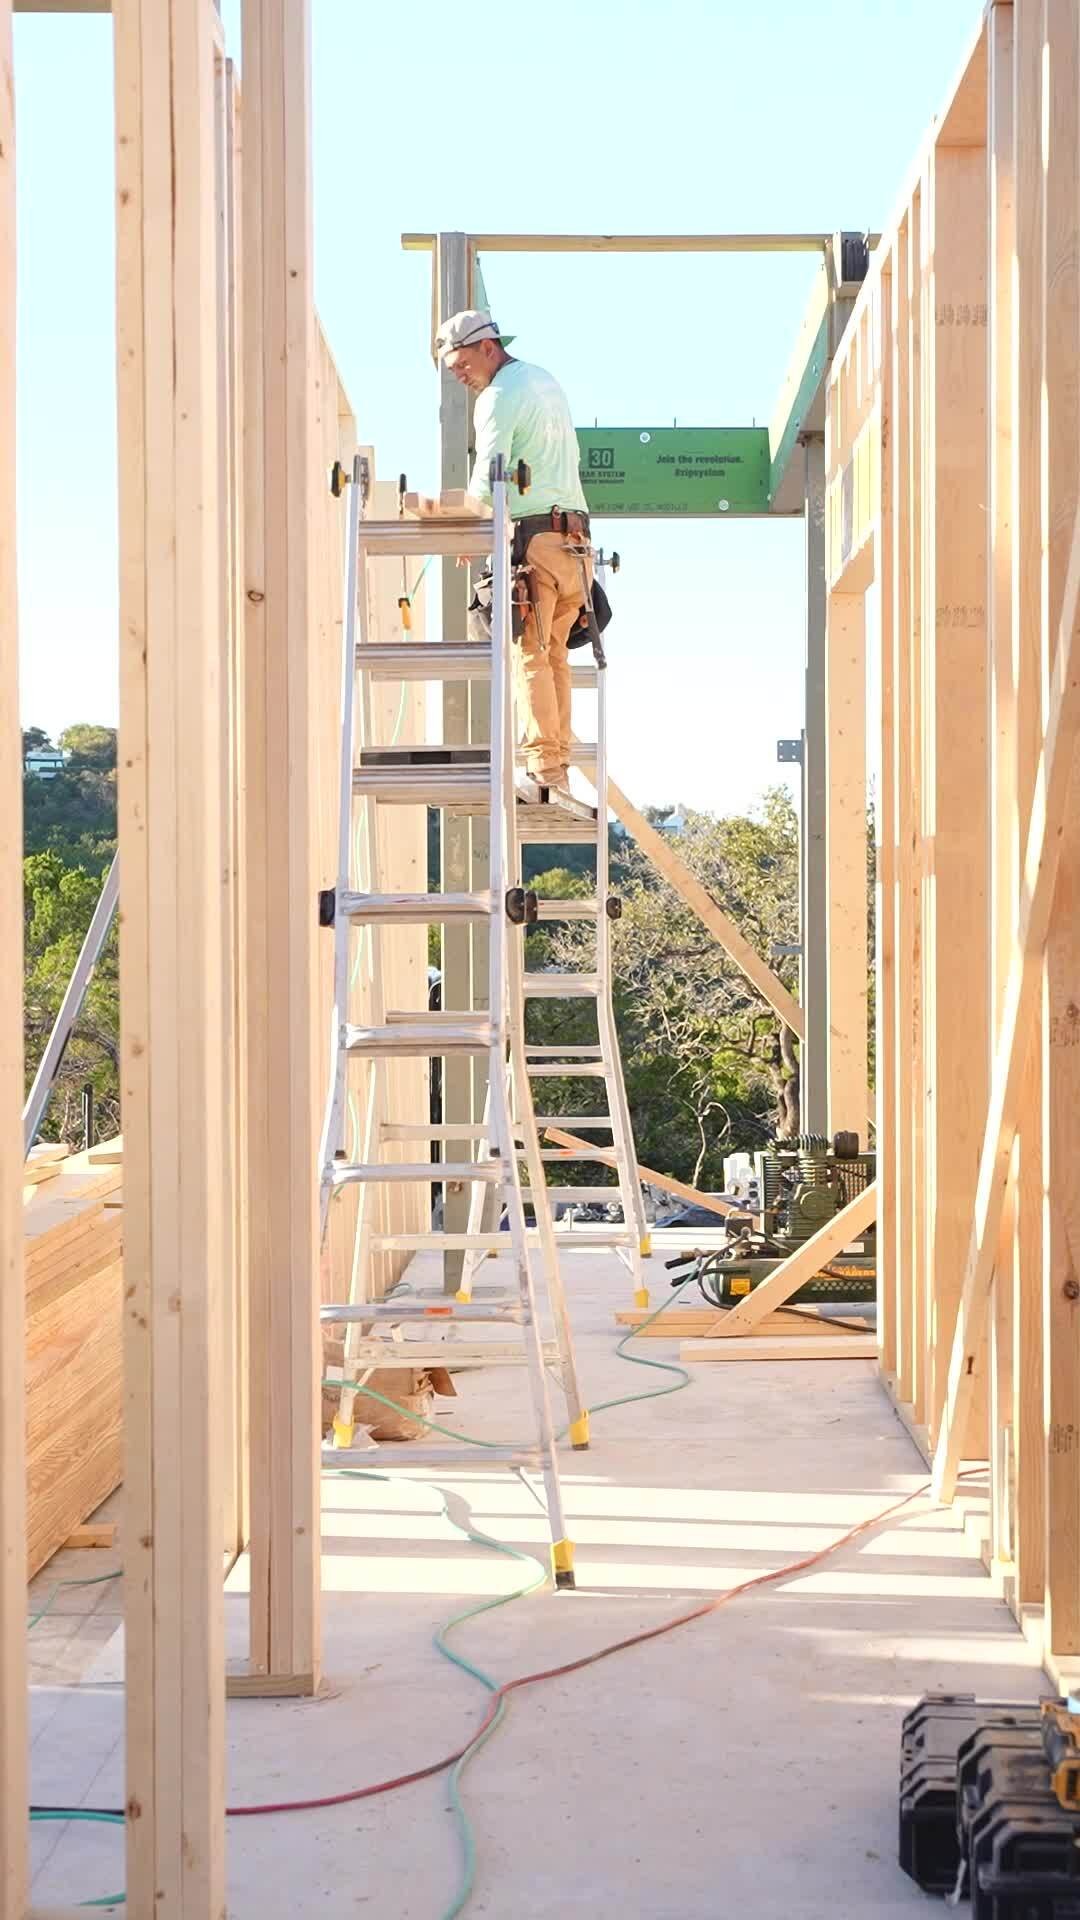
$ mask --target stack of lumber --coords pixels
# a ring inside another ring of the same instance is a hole
[[[28,1578],[32,1576],[120,1483],[122,1472],[122,1160],[118,1141],[71,1157],[58,1147],[35,1148],[26,1164],[24,1183],[24,1269],[26,1304]]]

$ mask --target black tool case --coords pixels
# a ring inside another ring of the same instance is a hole
[[[958,1756],[957,1803],[962,1851],[965,1855],[972,1920],[1080,1920],[1080,1816],[1060,1807],[1052,1788],[1037,1712],[1028,1724],[983,1724],[962,1746]]]
[[[1019,1905],[1008,1905],[1011,1863],[1028,1859],[1017,1824],[1022,1803],[1045,1831],[1045,1806],[1055,1807],[1070,1834],[1080,1834],[1080,1825],[1057,1807],[1043,1753],[1041,1712],[1035,1704],[975,1698],[973,1693],[925,1693],[903,1722],[899,1752],[899,1865],[928,1893],[953,1893],[961,1877],[961,1859],[965,1860],[964,1890],[971,1892],[975,1920],[1080,1920],[1080,1907],[1033,1907],[1020,1890]],[[1039,1781],[1038,1803],[1021,1799]],[[1004,1823],[1000,1816],[1003,1802],[1010,1808]]]

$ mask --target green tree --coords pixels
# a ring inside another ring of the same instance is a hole
[[[55,850],[31,854],[24,861],[24,1028],[27,1090],[31,1084],[100,895],[100,878],[81,867],[70,867]],[[107,1134],[119,1130],[119,988],[116,928],[114,924],[94,973],[59,1070],[40,1136],[81,1146],[81,1092],[85,1084],[93,1085],[100,1132]]]
[[[104,874],[116,847],[116,735],[113,729],[79,724],[66,729],[58,742],[70,756],[64,768],[49,780],[28,773],[23,781],[24,852],[56,852],[66,866],[78,866],[99,877]],[[51,744],[41,728],[29,728],[24,734],[24,744],[29,740],[46,745]]]
[[[115,771],[117,760],[117,735],[115,729],[87,723],[76,723],[67,728],[59,735],[58,744],[68,757],[72,768],[93,768],[104,772]]]

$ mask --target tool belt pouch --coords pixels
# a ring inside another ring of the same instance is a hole
[[[610,623],[612,616],[611,606],[604,589],[595,579],[591,589],[592,607],[582,606],[567,641],[568,650],[587,645],[594,638],[593,619],[597,635],[604,632]]]
[[[468,606],[468,632],[470,640],[490,643],[491,638],[493,590],[491,570],[486,569],[474,582],[473,594]],[[511,585],[511,628],[514,641],[519,640],[531,605],[527,569],[522,566],[514,569]]]
[[[490,643],[492,622],[492,574],[487,568],[473,583],[473,593],[467,608],[467,627],[469,639],[475,642]]]

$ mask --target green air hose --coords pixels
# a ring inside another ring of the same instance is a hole
[[[444,1493],[442,1513],[471,1542],[538,1568],[536,1578],[519,1588],[456,1615],[437,1630],[433,1642],[442,1655],[494,1694],[499,1688],[496,1680],[449,1647],[445,1636],[474,1618],[537,1591],[548,1579],[547,1573],[534,1558],[453,1519]],[[466,1767],[496,1731],[506,1714],[506,1701],[501,1699],[494,1715],[452,1768],[449,1777],[450,1805],[460,1834],[463,1862],[461,1879],[456,1895],[440,1916],[440,1920],[456,1920],[469,1902],[474,1888],[477,1861],[474,1831],[460,1795],[460,1781]],[[696,1279],[696,1273],[679,1282],[640,1326],[629,1328],[616,1345],[616,1355],[623,1361],[678,1376],[669,1383],[602,1402],[589,1410],[594,1414],[678,1392],[690,1384],[691,1375],[679,1365],[626,1352],[627,1344],[655,1321]],[[381,1403],[430,1430],[481,1448],[501,1446],[507,1444],[478,1438],[433,1422],[365,1386],[362,1390]],[[342,1476],[383,1480],[392,1476],[345,1469]],[[564,1427],[557,1437],[562,1438],[569,1429]],[[323,1382],[336,1388],[340,1381]]]
[[[82,1821],[125,1827],[124,1815],[76,1809],[51,1809],[47,1811],[32,1810],[29,1816],[31,1823]],[[103,1909],[121,1906],[126,1903],[126,1894],[121,1892],[114,1895],[82,1901],[79,1907]],[[90,1584],[89,1582],[64,1582],[63,1585]]]
[[[62,1580],[56,1583],[50,1591],[45,1603],[28,1621],[28,1630],[32,1630],[50,1611],[53,1604],[61,1591],[70,1588],[98,1585],[122,1578],[122,1569],[116,1569],[104,1574],[85,1578]]]

